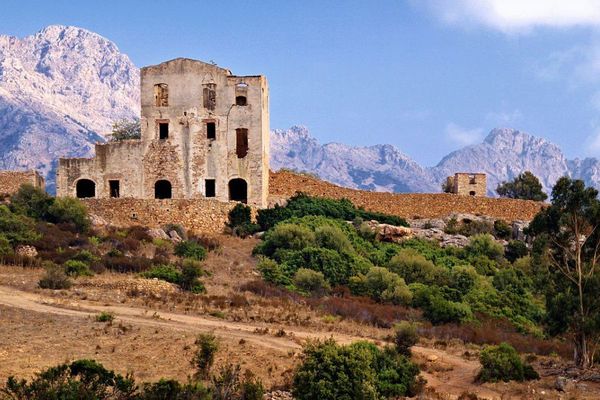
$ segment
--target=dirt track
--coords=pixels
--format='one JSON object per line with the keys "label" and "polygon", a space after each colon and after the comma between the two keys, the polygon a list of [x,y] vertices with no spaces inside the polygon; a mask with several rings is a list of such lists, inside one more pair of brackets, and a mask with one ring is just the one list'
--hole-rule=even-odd
{"label": "dirt track", "polygon": [[[142,308],[118,305],[103,305],[84,300],[70,301],[19,290],[5,286],[0,286],[0,305],[38,313],[60,315],[72,318],[90,319],[102,311],[113,312],[117,319],[125,323],[139,326],[158,327],[174,330],[193,332],[212,332],[217,336],[244,340],[267,350],[284,353],[301,349],[301,343],[308,339],[322,339],[330,337],[341,343],[349,343],[363,338],[336,333],[322,332],[311,332],[298,329],[286,329],[286,335],[282,337],[266,335],[260,332],[268,325],[239,323],[194,315],[187,315],[163,312],[158,313]],[[448,368],[448,372],[441,378],[426,372],[422,373],[432,387],[456,397],[466,390],[477,393],[481,397],[493,399],[503,397],[500,393],[489,388],[473,384],[473,379],[479,367],[477,362],[467,360],[440,350],[421,347],[413,347],[415,355],[424,359],[434,354]]]}

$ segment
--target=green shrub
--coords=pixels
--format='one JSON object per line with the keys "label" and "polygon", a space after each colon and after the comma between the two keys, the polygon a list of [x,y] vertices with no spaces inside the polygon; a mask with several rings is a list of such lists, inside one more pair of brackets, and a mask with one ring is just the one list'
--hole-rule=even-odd
{"label": "green shrub", "polygon": [[463,303],[446,300],[446,299],[440,296],[434,296],[429,299],[429,301],[423,308],[424,313],[422,314],[433,324],[439,324],[455,322],[464,322],[472,318],[472,313],[469,305]]}
{"label": "green shrub", "polygon": [[396,274],[382,267],[372,267],[366,275],[358,275],[351,278],[349,286],[352,292],[356,295],[366,295],[377,301],[384,302],[390,302],[394,304],[410,304],[412,300],[412,294],[403,279]]}
{"label": "green shrub", "polygon": [[175,266],[171,265],[159,265],[151,267],[151,269],[140,274],[142,277],[150,279],[158,279],[166,281],[171,283],[178,284],[181,280],[181,273]]}
{"label": "green shrub", "polygon": [[191,241],[181,241],[176,245],[174,250],[174,254],[181,257],[194,259],[200,261],[204,260],[207,255],[206,249],[199,244],[195,242]]}
{"label": "green shrub", "polygon": [[395,325],[395,329],[394,342],[396,350],[399,354],[409,357],[411,356],[411,347],[418,343],[419,339],[416,326],[415,324],[407,321],[401,321]]}
{"label": "green shrub", "polygon": [[290,223],[283,223],[277,225],[266,233],[261,244],[257,248],[257,253],[271,257],[278,249],[301,250],[306,247],[315,245],[316,240],[314,232],[307,227]]}
{"label": "green shrub", "polygon": [[212,400],[212,396],[210,395],[210,391],[199,382],[190,382],[183,384],[175,380],[169,379],[161,379],[157,382],[153,383],[144,383],[142,386],[142,392],[139,396],[139,400]]}
{"label": "green shrub", "polygon": [[475,269],[477,273],[481,275],[488,276],[494,275],[498,268],[498,264],[494,261],[483,255],[473,256],[469,258],[469,262]]}
{"label": "green shrub", "polygon": [[114,319],[115,318],[114,314],[110,312],[103,311],[96,315],[95,320],[98,322],[106,322],[111,323]]}
{"label": "green shrub", "polygon": [[34,222],[31,218],[11,212],[6,205],[0,205],[0,233],[9,242],[11,246],[15,246],[19,244],[25,244],[33,242],[37,240],[41,237],[36,231],[36,227]]}
{"label": "green shrub", "polygon": [[81,261],[71,259],[65,262],[63,266],[64,270],[67,275],[72,277],[87,276],[91,276],[94,274],[90,270],[87,264]]}
{"label": "green shrub", "polygon": [[527,256],[529,253],[527,246],[523,241],[513,240],[507,244],[505,251],[505,256],[508,261],[512,263],[518,259]]}
{"label": "green shrub", "polygon": [[539,379],[539,375],[530,365],[523,362],[515,349],[507,343],[502,343],[497,346],[487,346],[480,352],[480,360],[482,368],[478,375],[477,379],[481,382],[516,381]]}
{"label": "green shrub", "polygon": [[247,370],[240,384],[240,400],[263,400],[265,389],[260,379],[255,376],[249,371]]}
{"label": "green shrub", "polygon": [[71,281],[62,268],[53,263],[49,262],[45,262],[45,266],[46,272],[45,274],[38,283],[39,288],[56,290],[69,289],[72,285]]}
{"label": "green shrub", "polygon": [[415,394],[411,391],[414,386],[415,379],[419,372],[418,367],[403,356],[390,349],[381,350],[372,343],[358,342],[345,346],[340,346],[331,339],[324,342],[316,342],[310,343],[304,347],[301,364],[297,367],[293,379],[293,397],[299,400],[373,399],[392,398]]}
{"label": "green shrub", "polygon": [[391,271],[397,274],[401,277],[408,283],[418,282],[423,283],[431,283],[436,282],[438,278],[444,271],[436,267],[432,262],[428,260],[416,251],[412,249],[403,249],[389,261],[388,267]]}
{"label": "green shrub", "polygon": [[358,262],[359,260],[347,255],[339,253],[333,250],[322,248],[308,247],[299,251],[289,252],[281,264],[285,271],[292,276],[299,268],[307,268],[318,271],[323,273],[327,281],[333,286],[347,284],[349,277],[363,270]]}
{"label": "green shrub", "polygon": [[68,400],[75,399],[133,399],[136,388],[133,378],[129,376],[124,377],[106,369],[100,364],[92,360],[78,360],[68,364],[62,364],[48,369],[40,373],[30,382],[9,377],[5,388],[0,388],[10,399],[18,400],[41,399],[47,400],[62,399]]}
{"label": "green shrub", "polygon": [[459,291],[463,295],[467,294],[470,290],[474,287],[478,277],[477,271],[471,266],[457,266],[451,269],[450,276],[450,283],[451,287]]}
{"label": "green shrub", "polygon": [[197,294],[205,293],[206,290],[203,284],[198,278],[202,275],[202,271],[200,267],[194,263],[185,263],[182,268],[180,277],[179,286],[184,290]]}
{"label": "green shrub", "polygon": [[49,210],[54,202],[54,198],[48,194],[42,189],[29,184],[23,184],[16,193],[11,196],[10,201],[10,210],[16,213],[24,215],[37,220],[47,220],[49,216]]}
{"label": "green shrub", "polygon": [[321,294],[325,293],[329,289],[329,285],[325,279],[323,273],[309,269],[304,268],[300,268],[295,273],[293,281],[295,286],[301,290],[308,293]]}
{"label": "green shrub", "polygon": [[512,235],[512,228],[508,223],[503,220],[496,220],[494,223],[494,227],[495,235],[497,238],[504,239],[509,239]]}
{"label": "green shrub", "polygon": [[81,261],[87,264],[91,264],[100,261],[100,257],[97,256],[88,250],[83,250],[79,251],[76,255],[71,258],[74,260]]}
{"label": "green shrub", "polygon": [[50,222],[59,223],[66,223],[73,224],[79,232],[86,232],[89,228],[91,224],[89,219],[85,205],[78,199],[69,197],[61,197],[55,199],[53,203],[48,210]]}
{"label": "green shrub", "polygon": [[495,241],[493,236],[488,234],[483,234],[479,235],[471,236],[469,244],[464,248],[467,254],[472,257],[483,256],[487,257],[492,260],[497,260],[501,258],[504,254],[504,250],[503,246]]}
{"label": "green shrub", "polygon": [[346,234],[337,226],[326,225],[318,227],[315,231],[316,243],[318,247],[326,248],[340,252],[353,253],[354,249]]}
{"label": "green shrub", "polygon": [[216,354],[219,348],[219,344],[215,335],[210,333],[199,334],[195,342],[197,347],[192,362],[195,369],[195,376],[201,379],[205,379],[209,377],[210,371],[214,362]]}
{"label": "green shrub", "polygon": [[261,256],[258,262],[257,267],[265,281],[272,283],[285,285],[290,282],[277,262],[273,260],[266,257]]}
{"label": "green shrub", "polygon": [[12,246],[9,240],[4,234],[0,234],[0,257],[9,255],[13,254],[14,251]]}
{"label": "green shrub", "polygon": [[245,237],[257,232],[260,230],[260,226],[251,222],[251,208],[246,205],[241,203],[237,203],[230,211],[228,214],[228,225],[236,236]]}

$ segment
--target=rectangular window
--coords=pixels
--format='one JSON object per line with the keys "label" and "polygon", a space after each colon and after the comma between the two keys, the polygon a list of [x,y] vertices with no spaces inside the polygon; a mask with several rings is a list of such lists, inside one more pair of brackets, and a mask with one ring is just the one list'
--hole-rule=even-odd
{"label": "rectangular window", "polygon": [[169,136],[169,124],[165,122],[160,122],[159,125],[159,139],[163,140],[168,138]]}
{"label": "rectangular window", "polygon": [[237,128],[236,131],[236,153],[238,158],[243,158],[247,156],[248,150],[248,130],[245,128]]}
{"label": "rectangular window", "polygon": [[204,108],[208,109],[209,110],[214,110],[216,106],[216,84],[205,84],[203,90],[203,102]]}
{"label": "rectangular window", "polygon": [[113,198],[119,198],[120,196],[120,181],[118,180],[109,180],[109,185],[110,197]]}
{"label": "rectangular window", "polygon": [[206,124],[207,138],[208,139],[216,139],[216,124],[213,122],[209,122]]}
{"label": "rectangular window", "polygon": [[205,197],[215,197],[216,195],[216,186],[215,179],[206,179],[205,182]]}

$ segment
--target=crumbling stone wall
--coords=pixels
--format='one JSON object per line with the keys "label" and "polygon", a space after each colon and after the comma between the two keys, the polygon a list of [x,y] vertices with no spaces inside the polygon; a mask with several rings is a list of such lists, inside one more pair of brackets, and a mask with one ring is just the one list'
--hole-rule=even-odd
{"label": "crumbling stone wall", "polygon": [[113,199],[82,199],[94,221],[98,223],[104,223],[119,227],[126,227],[138,225],[153,228],[158,228],[170,223],[179,224],[192,232],[201,233],[222,233],[228,220],[228,213],[236,204],[232,202],[225,202],[209,199],[166,199],[162,200],[125,198]]}
{"label": "crumbling stone wall", "polygon": [[[229,70],[199,61],[180,58],[141,69],[141,140],[96,145],[96,157],[91,159],[60,159],[57,177],[57,196],[76,196],[78,180],[89,179],[95,183],[95,198],[109,198],[111,194],[109,180],[119,180],[120,196],[147,199],[155,197],[155,183],[161,179],[170,182],[172,198],[205,198],[207,180],[214,181],[215,198],[222,201],[232,200],[230,186],[232,182],[244,181],[243,200],[260,207],[266,206],[268,201],[269,141],[269,103],[267,79],[263,76],[234,76]],[[240,139],[235,130],[244,130],[247,134],[247,153],[238,151]]]}
{"label": "crumbling stone wall", "polygon": [[497,219],[502,219],[509,222],[516,221],[529,221],[544,207],[544,203],[516,199],[461,196],[443,193],[435,194],[405,194],[378,192],[370,192],[345,188],[323,181],[307,175],[296,174],[289,172],[271,172],[270,192],[270,204],[284,201],[299,191],[312,195],[331,198],[346,198],[352,201],[355,205],[369,210],[397,215],[409,219],[425,218],[430,219],[447,217],[453,214],[470,214],[487,216]]}
{"label": "crumbling stone wall", "polygon": [[24,171],[0,171],[0,194],[5,195],[9,195],[17,192],[22,185],[27,183],[45,190],[45,180],[36,170]]}

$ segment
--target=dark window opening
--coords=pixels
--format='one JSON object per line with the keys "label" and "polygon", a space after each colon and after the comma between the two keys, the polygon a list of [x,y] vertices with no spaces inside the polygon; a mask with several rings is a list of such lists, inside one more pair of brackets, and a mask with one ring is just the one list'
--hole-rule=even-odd
{"label": "dark window opening", "polygon": [[172,187],[170,182],[166,180],[158,180],[155,184],[155,198],[158,199],[170,199],[172,196]]}
{"label": "dark window opening", "polygon": [[235,178],[237,179],[232,179],[229,183],[229,200],[234,201],[238,201],[243,203],[247,203],[247,184],[245,180],[240,178]]}
{"label": "dark window opening", "polygon": [[163,83],[159,84],[154,85],[155,105],[158,107],[168,106],[168,85]]}
{"label": "dark window opening", "polygon": [[474,191],[470,191],[469,194],[471,196],[475,196],[476,194],[476,192]]}
{"label": "dark window opening", "polygon": [[474,175],[470,175],[469,178],[469,183],[472,184],[476,184],[476,176]]}
{"label": "dark window opening", "polygon": [[119,198],[120,196],[120,181],[118,180],[109,180],[109,185],[110,197],[113,198]]}
{"label": "dark window opening", "polygon": [[216,183],[215,179],[206,179],[205,182],[205,197],[215,197],[216,195]]}
{"label": "dark window opening", "polygon": [[209,122],[206,124],[207,138],[208,139],[216,139],[216,124],[213,122]]}
{"label": "dark window opening", "polygon": [[236,96],[236,105],[239,106],[246,106],[247,104],[247,100],[246,96]]}
{"label": "dark window opening", "polygon": [[95,184],[92,180],[86,179],[81,179],[77,181],[76,188],[76,194],[77,198],[95,198]]}
{"label": "dark window opening", "polygon": [[159,125],[159,139],[163,140],[168,138],[169,136],[169,125],[170,124],[161,122],[161,123],[157,124]]}
{"label": "dark window opening", "polygon": [[238,158],[243,158],[247,156],[248,150],[248,130],[244,128],[237,128],[236,131],[236,153]]}
{"label": "dark window opening", "polygon": [[214,110],[216,106],[216,84],[205,84],[203,90],[203,100],[204,108],[208,109],[209,110]]}

